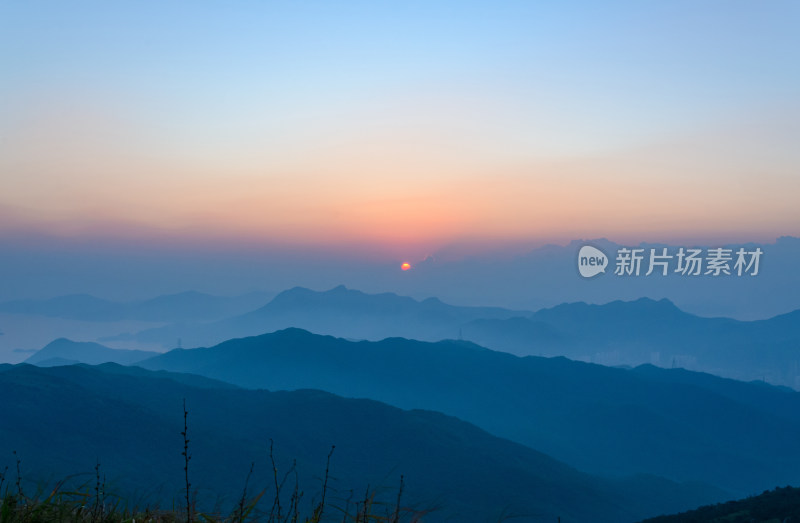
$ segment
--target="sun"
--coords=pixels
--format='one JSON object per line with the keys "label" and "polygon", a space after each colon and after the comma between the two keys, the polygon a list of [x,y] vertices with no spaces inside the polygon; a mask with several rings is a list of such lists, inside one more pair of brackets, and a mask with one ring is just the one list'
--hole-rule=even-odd
{"label": "sun", "polygon": [[404,262],[406,263],[402,263],[401,268],[404,272],[412,268],[411,267],[410,263]]}

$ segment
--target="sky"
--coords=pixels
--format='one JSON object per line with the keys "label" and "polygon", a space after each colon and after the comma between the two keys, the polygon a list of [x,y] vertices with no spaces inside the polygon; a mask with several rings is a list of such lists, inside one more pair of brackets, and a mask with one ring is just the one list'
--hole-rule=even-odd
{"label": "sky", "polygon": [[473,253],[506,245],[565,244],[574,239],[606,237],[618,242],[768,242],[785,235],[800,235],[800,146],[800,4],[794,1],[552,2],[220,2],[44,1],[0,3],[0,243],[19,252],[79,250],[86,244],[127,245],[129,249],[222,250],[272,249],[285,253],[314,251],[358,260],[413,261],[458,245]]}

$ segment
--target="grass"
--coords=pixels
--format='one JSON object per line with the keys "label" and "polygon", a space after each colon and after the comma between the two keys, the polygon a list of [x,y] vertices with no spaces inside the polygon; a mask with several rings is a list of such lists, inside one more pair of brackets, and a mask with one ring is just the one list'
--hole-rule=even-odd
{"label": "grass", "polygon": [[420,521],[422,514],[399,506],[388,507],[386,503],[375,502],[375,491],[367,491],[364,500],[353,505],[349,503],[343,508],[321,502],[307,515],[300,514],[298,499],[303,495],[295,488],[291,494],[291,501],[283,513],[276,502],[268,512],[257,508],[267,489],[247,498],[246,488],[238,505],[228,514],[200,512],[193,510],[188,515],[184,507],[170,509],[129,507],[122,499],[104,495],[103,491],[87,483],[74,490],[62,489],[64,482],[60,483],[48,493],[40,491],[33,496],[21,495],[7,487],[0,503],[0,523],[74,522],[79,523],[182,523],[189,521],[223,523],[266,522],[283,523],[320,523],[327,507],[330,514],[326,521],[340,521],[348,523],[362,523],[383,522],[392,523]]}
{"label": "grass", "polygon": [[[242,493],[235,506],[228,514],[220,511],[204,512],[197,510],[197,491],[191,491],[190,466],[191,457],[188,434],[188,413],[184,400],[183,409],[184,425],[181,434],[183,441],[182,453],[185,487],[181,492],[180,507],[173,499],[173,507],[166,509],[157,506],[133,507],[124,498],[107,493],[99,462],[95,464],[93,480],[76,483],[77,474],[63,479],[51,487],[38,486],[34,494],[27,494],[23,488],[22,462],[16,451],[13,452],[16,468],[12,484],[7,466],[0,475],[0,523],[228,523],[262,522],[267,523],[319,523],[325,521],[348,523],[412,523],[420,521],[424,513],[401,506],[404,483],[401,475],[396,501],[392,503],[378,501],[376,491],[367,489],[362,500],[353,502],[352,493],[342,506],[330,502],[328,483],[335,446],[331,446],[327,459],[320,501],[304,511],[301,504],[305,493],[300,490],[296,463],[281,476],[275,463],[272,439],[269,446],[269,456],[273,474],[273,484],[254,493],[250,484],[254,467],[252,463],[244,482]],[[271,490],[273,494],[271,500],[265,497]]]}

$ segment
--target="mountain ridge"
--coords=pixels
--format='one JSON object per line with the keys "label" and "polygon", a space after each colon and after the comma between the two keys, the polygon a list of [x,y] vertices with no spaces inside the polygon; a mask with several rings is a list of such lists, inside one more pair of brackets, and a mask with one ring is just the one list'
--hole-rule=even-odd
{"label": "mountain ridge", "polygon": [[194,488],[220,495],[232,505],[251,461],[256,464],[253,486],[270,485],[272,470],[267,451],[274,441],[276,465],[283,471],[289,468],[294,458],[303,490],[314,492],[320,485],[312,479],[324,466],[326,455],[334,444],[330,496],[343,503],[341,487],[362,490],[365,484],[384,485],[386,474],[405,477],[404,501],[420,508],[440,507],[425,520],[475,522],[498,518],[503,508],[518,515],[536,513],[522,520],[534,521],[540,517],[619,522],[689,507],[724,496],[718,491],[644,478],[629,478],[611,481],[589,476],[532,449],[496,437],[451,416],[424,410],[403,410],[371,400],[343,398],[317,390],[277,392],[198,387],[145,374],[135,375],[109,364],[102,368],[83,366],[41,368],[24,364],[0,366],[0,390],[13,401],[0,402],[0,417],[15,427],[14,432],[0,430],[0,448],[16,448],[28,479],[47,471],[48,477],[71,474],[100,464],[115,492],[124,493],[144,488],[152,499],[168,498],[181,490],[182,474],[182,400],[189,407],[188,422],[192,460],[189,471]]}
{"label": "mountain ridge", "polygon": [[[800,439],[800,393],[752,384],[712,379],[710,386],[705,375],[686,372],[686,380],[649,377],[647,370],[625,370],[559,358],[520,357],[487,349],[470,342],[454,340],[432,343],[400,338],[353,342],[331,336],[316,335],[300,329],[288,329],[260,336],[230,340],[216,346],[172,351],[139,363],[143,368],[196,373],[252,389],[289,390],[313,387],[348,397],[367,397],[406,409],[423,408],[439,411],[469,421],[495,434],[541,450],[584,471],[611,474],[651,473],[679,481],[705,481],[730,491],[744,492],[765,487],[764,482],[776,478],[782,481],[799,480],[800,458],[795,459],[796,439]],[[677,455],[670,455],[678,437],[686,448]],[[728,467],[738,466],[743,473],[732,475]]]}
{"label": "mountain ridge", "polygon": [[110,337],[99,341],[136,341],[144,343],[158,343],[173,349],[175,339],[183,339],[186,346],[209,346],[234,338],[257,335],[290,327],[298,327],[317,333],[352,339],[380,340],[389,337],[402,337],[427,341],[446,339],[469,339],[482,346],[519,355],[567,356],[572,359],[595,362],[612,366],[651,363],[665,367],[678,366],[742,380],[767,379],[770,383],[784,385],[800,390],[800,357],[795,349],[800,337],[800,309],[766,320],[744,321],[721,317],[705,318],[683,311],[669,299],[640,298],[632,301],[617,300],[600,305],[581,302],[565,303],[533,312],[489,307],[464,307],[449,305],[435,298],[419,301],[392,293],[369,294],[339,286],[323,292],[297,287],[284,291],[263,307],[245,314],[206,324],[175,324],[142,331],[136,334]]}

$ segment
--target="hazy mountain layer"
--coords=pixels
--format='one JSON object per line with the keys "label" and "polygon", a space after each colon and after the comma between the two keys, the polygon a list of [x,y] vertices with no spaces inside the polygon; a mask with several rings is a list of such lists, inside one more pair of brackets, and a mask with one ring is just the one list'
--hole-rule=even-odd
{"label": "hazy mountain layer", "polygon": [[229,339],[294,327],[345,338],[379,340],[388,337],[403,337],[428,341],[447,339],[466,339],[487,347],[519,355],[561,356],[610,365],[637,365],[648,363],[666,367],[681,367],[744,380],[764,379],[770,383],[800,388],[800,310],[767,320],[741,321],[724,318],[704,318],[684,312],[667,300],[656,301],[645,298],[629,302],[617,301],[602,305],[579,303],[564,304],[534,313],[487,307],[457,307],[432,299],[419,301],[389,293],[372,295],[341,287],[324,292],[295,288],[281,293],[264,307],[247,314],[212,323],[176,324],[147,330],[134,335],[115,336],[108,340],[134,340],[174,348],[177,339],[182,339],[184,346],[209,346]]}
{"label": "hazy mountain layer", "polygon": [[[189,408],[190,478],[201,505],[234,505],[252,462],[256,465],[250,488],[255,493],[273,484],[267,449],[272,438],[280,475],[288,471],[294,458],[306,502],[319,498],[327,455],[333,445],[329,499],[331,521],[342,519],[333,507],[343,507],[347,498],[361,499],[369,484],[385,502],[394,504],[401,474],[404,478],[403,504],[421,509],[437,508],[425,521],[496,521],[502,513],[526,515],[521,521],[555,520],[559,515],[563,521],[630,521],[719,499],[720,493],[646,477],[609,481],[586,475],[529,448],[492,436],[470,424],[431,411],[404,411],[375,401],[346,399],[319,391],[277,392],[237,390],[204,379],[120,368],[114,365],[43,368],[5,365],[0,368],[1,467],[5,463],[14,471],[12,449],[20,456],[24,490],[35,489],[35,480],[58,480],[81,471],[87,474],[72,479],[94,482],[93,468],[99,460],[108,492],[123,495],[132,503],[159,500],[164,504],[181,503],[183,478],[182,400]],[[275,490],[264,497],[269,509]]]}
{"label": "hazy mountain layer", "polygon": [[291,329],[256,337],[231,340],[211,348],[176,350],[139,363],[146,368],[195,373],[250,388],[287,389],[317,388],[350,397],[371,398],[404,408],[434,409],[473,423],[492,433],[531,446],[583,470],[606,475],[651,473],[682,481],[704,481],[735,492],[749,493],[800,480],[800,393],[754,383],[748,384],[680,370],[671,371],[650,367],[628,370],[576,362],[561,358],[518,357],[485,349],[467,342],[428,343],[398,338],[375,342],[353,342]]}

